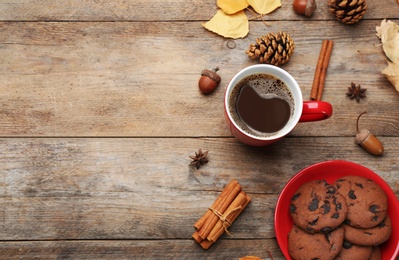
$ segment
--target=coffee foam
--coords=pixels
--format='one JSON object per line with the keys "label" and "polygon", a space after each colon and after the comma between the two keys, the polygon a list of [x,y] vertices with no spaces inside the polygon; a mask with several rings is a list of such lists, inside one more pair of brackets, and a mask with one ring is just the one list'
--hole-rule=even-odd
{"label": "coffee foam", "polygon": [[284,82],[280,79],[272,75],[268,74],[254,74],[247,76],[242,79],[235,85],[231,91],[229,98],[228,107],[230,114],[233,120],[238,126],[241,129],[246,133],[260,137],[269,137],[274,135],[279,132],[271,133],[266,133],[257,131],[253,129],[243,122],[240,118],[237,112],[236,107],[237,99],[240,93],[241,88],[246,85],[252,86],[258,93],[259,95],[266,96],[271,95],[276,96],[284,100],[289,104],[291,112],[291,116],[290,121],[293,116],[295,111],[294,108],[295,108],[293,95]]}

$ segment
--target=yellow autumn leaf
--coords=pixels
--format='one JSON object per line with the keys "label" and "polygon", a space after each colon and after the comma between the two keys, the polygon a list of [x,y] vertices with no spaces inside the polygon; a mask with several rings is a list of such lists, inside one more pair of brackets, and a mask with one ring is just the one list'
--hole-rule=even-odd
{"label": "yellow autumn leaf", "polygon": [[230,15],[225,14],[222,10],[218,10],[212,19],[202,24],[205,28],[226,38],[231,38],[235,39],[244,37],[248,34],[249,30],[249,24],[248,19],[244,11],[240,11],[234,14]]}
{"label": "yellow autumn leaf", "polygon": [[385,19],[381,22],[381,26],[376,26],[377,36],[381,39],[382,45],[382,47],[386,55],[391,61],[395,63],[399,63],[399,25],[391,21],[386,21],[386,19]]}
{"label": "yellow autumn leaf", "polygon": [[384,20],[381,21],[381,25],[376,27],[377,36],[381,39],[382,42],[384,42],[387,40],[387,36],[391,33],[388,32],[393,29],[394,30],[399,30],[399,25],[389,20],[384,19]]}
{"label": "yellow autumn leaf", "polygon": [[392,84],[396,89],[399,93],[399,65],[397,62],[396,64],[388,61],[388,65],[385,69],[381,71],[383,75],[385,75],[387,78]]}
{"label": "yellow autumn leaf", "polygon": [[247,0],[217,0],[217,6],[223,10],[226,14],[233,14],[243,10],[248,7],[249,4],[248,4]]}
{"label": "yellow autumn leaf", "polygon": [[271,13],[273,11],[282,6],[281,0],[247,0],[250,6],[258,13],[262,15]]}

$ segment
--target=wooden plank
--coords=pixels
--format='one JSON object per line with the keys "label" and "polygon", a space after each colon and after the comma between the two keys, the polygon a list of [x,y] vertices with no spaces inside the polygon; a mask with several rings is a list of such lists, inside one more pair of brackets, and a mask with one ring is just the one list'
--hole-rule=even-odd
{"label": "wooden plank", "polygon": [[[173,22],[159,23],[76,23],[72,22],[64,23],[0,23],[0,45],[1,113],[0,136],[230,136],[223,115],[223,96],[226,85],[231,77],[242,68],[258,63],[248,59],[244,52],[251,42],[267,31],[285,30],[291,34],[296,44],[296,50],[290,62],[282,67],[296,78],[302,89],[304,98],[308,98],[322,38],[330,38],[336,41],[327,76],[326,87],[323,99],[333,104],[335,113],[331,119],[322,122],[299,125],[292,134],[296,136],[353,136],[355,120],[360,112],[368,109],[369,113],[362,121],[362,126],[369,128],[377,135],[388,136],[399,136],[399,112],[395,109],[399,104],[399,94],[379,71],[387,66],[374,30],[379,21],[365,21],[353,27],[333,26],[335,22],[326,20],[324,29],[320,30],[317,22],[272,22],[268,28],[261,22],[252,22],[250,35],[246,39],[235,40],[236,48],[230,49],[226,46],[227,40],[207,31],[198,23]],[[220,66],[221,86],[210,96],[201,95],[196,86],[202,69]],[[367,99],[358,103],[344,96],[352,81],[367,89]],[[176,121],[185,123],[176,125]]]}
{"label": "wooden plank", "polygon": [[[117,0],[104,1],[92,0],[59,0],[55,1],[47,0],[14,0],[4,3],[0,3],[0,20],[5,21],[155,21],[179,21],[208,20],[213,16],[217,9],[216,0],[201,1],[201,0],[188,1],[180,0],[166,0],[162,1],[152,0],[127,0],[123,1]],[[389,0],[383,0],[381,1],[367,1],[368,9],[364,19],[389,18],[398,18],[398,13],[392,10],[398,10],[397,2]],[[267,20],[310,20],[294,13],[291,2],[282,1],[282,7],[263,18]],[[312,20],[334,20],[334,17],[328,12],[327,1],[317,1],[318,5]],[[253,18],[253,15],[248,11],[248,16]]]}
{"label": "wooden plank", "polygon": [[[287,138],[272,146],[261,149],[242,145],[232,138],[172,138],[168,139],[80,138],[61,139],[55,138],[24,139],[16,138],[0,139],[1,158],[0,163],[0,204],[3,208],[0,212],[2,240],[109,239],[188,239],[193,231],[193,224],[213,202],[223,188],[232,178],[236,178],[253,200],[230,230],[236,239],[273,238],[273,211],[278,195],[288,180],[303,168],[320,161],[342,159],[361,164],[373,170],[387,182],[395,193],[399,193],[399,184],[396,174],[399,170],[397,138],[383,138],[387,153],[382,157],[371,156],[355,145],[352,138],[338,138]],[[209,150],[209,163],[197,170],[188,166],[190,162],[189,155],[193,155],[198,148]]]}
{"label": "wooden plank", "polygon": [[[103,195],[97,194],[93,196],[83,195],[79,196],[35,197],[25,197],[1,198],[2,204],[5,211],[3,219],[4,224],[1,240],[49,240],[70,239],[74,240],[103,239],[189,239],[194,231],[193,225],[206,211],[219,193],[210,191],[202,192],[175,192],[162,188],[151,187],[152,190],[157,190],[156,195],[144,194],[139,190],[107,192]],[[236,220],[229,230],[236,238],[255,239],[259,237],[274,238],[273,219],[273,210],[276,200],[276,195],[255,195],[251,195],[254,201]]]}
{"label": "wooden plank", "polygon": [[[395,192],[399,192],[394,173],[399,172],[397,158],[397,137],[381,137],[386,152],[381,157],[369,155],[349,137],[303,138],[288,137],[268,147],[260,148],[243,145],[233,138],[116,138],[70,138],[66,139],[50,138],[12,138],[0,139],[1,155],[0,161],[3,171],[3,191],[0,195],[4,197],[20,194],[29,197],[80,196],[83,191],[93,196],[100,192],[124,191],[125,187],[127,192],[134,191],[146,194],[153,194],[152,188],[192,191],[207,190],[219,190],[234,177],[239,179],[252,193],[269,194],[278,194],[288,180],[297,172],[314,163],[326,160],[347,160],[364,165],[377,173],[387,181]],[[209,163],[197,170],[189,166],[190,158],[199,148],[209,151]],[[128,185],[122,185],[126,177],[135,177]],[[148,185],[150,189],[146,189],[143,185]],[[302,155],[306,150],[306,157]]]}
{"label": "wooden plank", "polygon": [[44,241],[22,242],[5,242],[0,244],[0,249],[3,258],[29,258],[52,259],[68,258],[73,259],[236,259],[250,255],[255,255],[264,259],[270,259],[268,251],[270,251],[275,259],[284,259],[274,239],[264,239],[248,240],[224,238],[220,240],[209,249],[205,251],[191,240],[151,240],[147,241],[127,240],[93,241],[89,240],[81,241]]}
{"label": "wooden plank", "polygon": [[152,0],[129,0],[125,1],[115,0],[108,1],[88,0],[59,0],[55,1],[47,0],[24,0],[20,1],[8,1],[0,5],[1,20],[12,21],[104,21],[138,21],[142,20],[151,21],[189,20],[208,19],[216,12],[216,2],[212,1],[202,1],[166,0],[162,1]]}

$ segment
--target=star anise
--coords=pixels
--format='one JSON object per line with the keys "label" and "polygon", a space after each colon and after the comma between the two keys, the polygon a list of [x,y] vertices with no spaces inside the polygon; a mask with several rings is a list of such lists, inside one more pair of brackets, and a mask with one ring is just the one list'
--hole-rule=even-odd
{"label": "star anise", "polygon": [[202,165],[208,162],[208,159],[205,157],[208,155],[208,151],[202,152],[202,149],[199,149],[198,153],[196,152],[195,151],[195,156],[188,156],[193,160],[190,164],[190,166],[194,166],[195,165],[197,169],[199,169],[201,165]]}
{"label": "star anise", "polygon": [[351,99],[355,99],[358,103],[362,98],[366,98],[365,91],[366,93],[367,89],[362,89],[360,85],[356,85],[353,81],[351,84],[351,87],[348,87],[348,92],[345,94]]}

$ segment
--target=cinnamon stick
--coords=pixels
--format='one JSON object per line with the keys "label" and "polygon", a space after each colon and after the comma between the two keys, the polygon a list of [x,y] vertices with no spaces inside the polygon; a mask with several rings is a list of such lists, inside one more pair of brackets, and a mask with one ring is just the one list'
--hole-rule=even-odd
{"label": "cinnamon stick", "polygon": [[316,100],[317,98],[318,91],[320,79],[321,70],[323,65],[324,58],[326,53],[328,44],[328,40],[323,40],[322,43],[322,45],[318,59],[314,76],[313,83],[311,91],[310,98],[312,100]]}
{"label": "cinnamon stick", "polygon": [[248,204],[251,200],[249,196],[243,191],[241,191],[237,196],[235,199],[227,209],[224,215],[227,221],[223,221],[223,219],[219,219],[219,220],[213,229],[208,236],[207,239],[214,242],[221,236],[234,221],[243,210]]}
{"label": "cinnamon stick", "polygon": [[202,240],[200,236],[198,235],[198,231],[194,232],[193,237],[196,241],[196,242],[200,244],[203,249],[207,249],[215,243],[219,237],[223,234],[245,208],[249,203],[252,199],[243,191],[241,191],[230,205],[226,210],[225,214],[223,216],[219,216],[219,220],[210,233],[207,238]]}
{"label": "cinnamon stick", "polygon": [[205,249],[208,249],[225,231],[228,232],[227,228],[228,228],[249,203],[251,199],[245,192],[241,190],[241,186],[236,180],[232,180],[225,188],[213,204],[201,218],[194,225],[196,231],[192,235],[193,239]]}
{"label": "cinnamon stick", "polygon": [[204,249],[209,249],[210,247],[211,246],[212,246],[214,242],[213,241],[205,240],[207,239],[203,240],[200,244],[200,246]]}
{"label": "cinnamon stick", "polygon": [[[241,190],[241,185],[238,184],[238,181],[237,184],[233,186],[231,191],[222,202],[219,208],[212,208],[212,209],[217,211],[221,214],[224,214],[225,211],[235,198]],[[209,234],[217,222],[218,220],[218,216],[211,210],[212,213],[205,222],[199,231],[199,236],[203,239],[205,239]]]}
{"label": "cinnamon stick", "polygon": [[[231,192],[234,189],[232,188],[238,184],[238,181],[234,179],[229,182],[215,201],[211,207],[215,209],[219,210],[221,205],[225,199]],[[209,217],[213,216],[213,212],[210,210],[209,210],[194,224],[194,228],[197,230],[200,230]]]}
{"label": "cinnamon stick", "polygon": [[319,85],[318,89],[317,96],[316,100],[321,100],[325,84],[325,81],[327,70],[332,52],[333,44],[335,42],[331,41],[328,41],[327,49],[323,61],[322,69],[321,69]]}
{"label": "cinnamon stick", "polygon": [[192,234],[192,238],[198,243],[200,243],[204,240],[199,236],[198,231],[196,231]]}

